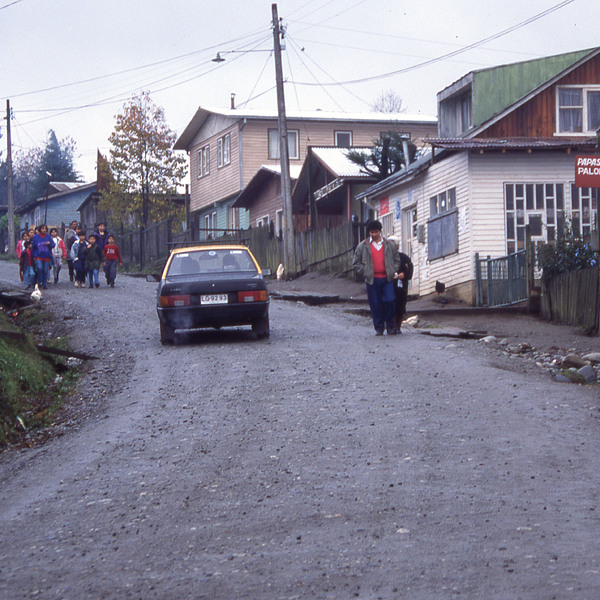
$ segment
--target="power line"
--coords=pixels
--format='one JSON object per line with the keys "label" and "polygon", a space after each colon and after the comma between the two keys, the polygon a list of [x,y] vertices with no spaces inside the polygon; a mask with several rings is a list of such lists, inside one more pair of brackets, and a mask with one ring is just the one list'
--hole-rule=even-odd
{"label": "power line", "polygon": [[3,10],[19,3],[25,0],[13,0],[15,1],[11,2],[10,3],[3,6],[0,6],[0,10]]}
{"label": "power line", "polygon": [[255,36],[263,30],[257,30],[253,32],[225,42],[187,53],[166,59],[111,73],[94,77],[40,89],[9,95],[11,99],[48,92],[102,80],[134,72],[177,61],[186,58],[217,49],[229,44],[236,43]]}
{"label": "power line", "polygon": [[515,25],[495,34],[451,52],[429,60],[407,67],[390,72],[358,79],[349,80],[337,83],[325,84],[317,84],[309,82],[296,82],[296,84],[306,86],[329,85],[349,85],[382,79],[412,71],[456,56],[513,32],[533,22],[574,2],[576,0],[564,0],[564,1]]}

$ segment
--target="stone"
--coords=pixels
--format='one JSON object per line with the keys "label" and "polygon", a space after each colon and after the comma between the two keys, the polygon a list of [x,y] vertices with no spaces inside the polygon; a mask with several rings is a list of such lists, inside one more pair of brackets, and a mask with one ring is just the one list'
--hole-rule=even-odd
{"label": "stone", "polygon": [[555,381],[562,383],[572,383],[572,380],[568,377],[560,373],[555,376]]}
{"label": "stone", "polygon": [[593,367],[589,365],[587,365],[577,370],[579,376],[583,377],[586,383],[593,383],[597,381],[597,376],[595,371]]}
{"label": "stone", "polygon": [[562,368],[574,368],[578,369],[583,367],[587,364],[585,360],[575,353],[571,353],[562,358],[561,364]]}
{"label": "stone", "polygon": [[496,337],[492,335],[489,335],[484,337],[479,340],[481,342],[488,343],[492,343],[497,341],[497,339]]}
{"label": "stone", "polygon": [[600,352],[591,352],[593,353],[586,354],[583,358],[584,360],[588,361],[593,364],[600,364]]}

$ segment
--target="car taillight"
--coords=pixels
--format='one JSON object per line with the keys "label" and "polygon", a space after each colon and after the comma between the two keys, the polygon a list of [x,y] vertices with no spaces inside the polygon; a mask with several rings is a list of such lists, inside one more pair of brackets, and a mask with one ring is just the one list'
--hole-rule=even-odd
{"label": "car taillight", "polygon": [[169,295],[167,296],[160,296],[160,306],[164,308],[165,307],[173,307],[190,306],[190,295]]}
{"label": "car taillight", "polygon": [[238,302],[242,303],[251,302],[266,302],[268,298],[267,291],[265,290],[258,290],[256,291],[241,291],[237,293],[238,298]]}

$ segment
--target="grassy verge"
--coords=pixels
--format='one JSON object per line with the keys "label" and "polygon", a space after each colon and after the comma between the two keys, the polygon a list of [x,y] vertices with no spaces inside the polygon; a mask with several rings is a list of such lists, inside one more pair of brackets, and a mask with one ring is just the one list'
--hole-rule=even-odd
{"label": "grassy verge", "polygon": [[[44,329],[44,321],[47,317],[40,310],[32,310],[19,314],[0,311],[0,331],[9,333],[0,336],[0,445],[16,441],[25,433],[51,424],[56,411],[61,405],[63,400],[72,388],[78,372],[70,367],[69,360],[63,357],[40,353],[36,347],[32,331]],[[64,338],[59,338],[46,344],[63,349],[68,345]]]}

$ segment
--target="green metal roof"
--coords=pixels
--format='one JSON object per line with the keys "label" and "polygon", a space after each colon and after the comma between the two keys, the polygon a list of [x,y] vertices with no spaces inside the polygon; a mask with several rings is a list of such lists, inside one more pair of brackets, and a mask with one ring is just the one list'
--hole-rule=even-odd
{"label": "green metal roof", "polygon": [[599,50],[594,48],[564,54],[474,71],[472,88],[473,92],[473,126],[476,128],[535,90],[546,82],[560,74],[589,54]]}

